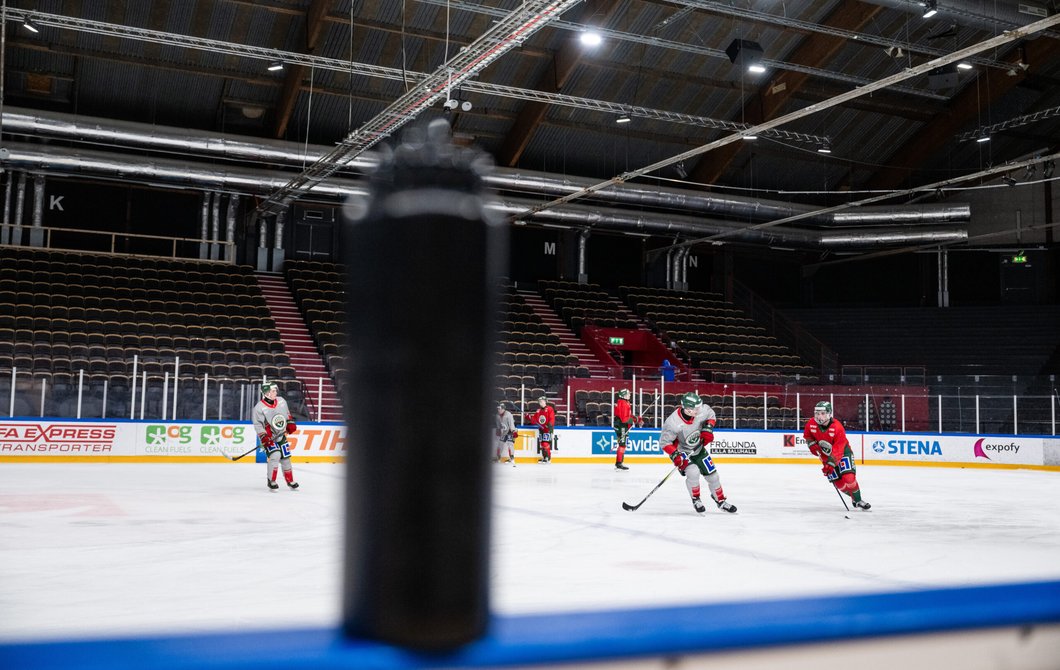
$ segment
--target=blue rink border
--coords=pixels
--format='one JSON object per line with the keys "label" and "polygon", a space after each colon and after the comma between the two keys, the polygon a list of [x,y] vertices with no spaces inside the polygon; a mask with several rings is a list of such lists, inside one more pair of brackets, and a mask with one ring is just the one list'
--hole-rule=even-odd
{"label": "blue rink border", "polygon": [[344,639],[336,628],[266,631],[238,634],[176,636],[0,645],[0,667],[5,670],[40,669],[120,670],[146,667],[154,670],[299,668],[303,670],[452,667],[476,668],[603,661],[634,657],[664,657],[896,635],[1019,626],[1060,622],[1060,581],[1052,581],[890,593],[593,612],[493,617],[487,636],[452,653],[422,654],[372,641]]}

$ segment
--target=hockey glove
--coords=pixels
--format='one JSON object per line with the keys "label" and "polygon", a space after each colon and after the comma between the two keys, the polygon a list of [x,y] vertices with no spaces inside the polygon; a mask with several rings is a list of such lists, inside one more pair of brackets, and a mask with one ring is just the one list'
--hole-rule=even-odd
{"label": "hockey glove", "polygon": [[836,479],[836,474],[834,466],[829,463],[822,466],[822,473],[830,480]]}
{"label": "hockey glove", "polygon": [[292,434],[297,432],[297,426],[293,420],[288,420],[286,427],[286,434]]}
{"label": "hockey glove", "polygon": [[678,470],[682,476],[686,475],[685,471],[690,463],[689,457],[684,453],[680,451],[675,451],[672,456],[672,458],[674,465]]}
{"label": "hockey glove", "polygon": [[816,456],[820,458],[821,451],[816,441],[808,442],[808,447],[811,453]]}
{"label": "hockey glove", "polygon": [[262,449],[268,450],[274,447],[274,442],[269,436],[265,435],[259,436]]}
{"label": "hockey glove", "polygon": [[511,434],[511,439],[514,441],[519,435],[518,431],[513,431]]}

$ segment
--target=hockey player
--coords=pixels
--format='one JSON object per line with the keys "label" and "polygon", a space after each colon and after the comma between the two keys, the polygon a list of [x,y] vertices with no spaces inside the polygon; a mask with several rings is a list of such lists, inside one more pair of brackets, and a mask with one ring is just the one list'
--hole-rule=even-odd
{"label": "hockey player", "polygon": [[633,416],[630,400],[630,391],[622,388],[618,393],[618,399],[615,404],[614,410],[613,425],[616,434],[617,448],[615,467],[618,470],[629,470],[623,463],[628,434],[630,430],[635,424],[639,425],[641,418]]}
{"label": "hockey player", "polygon": [[299,489],[299,484],[295,482],[290,457],[290,447],[287,436],[295,432],[297,428],[288,408],[286,401],[278,396],[278,385],[273,382],[266,382],[261,385],[262,400],[252,409],[252,423],[261,446],[267,453],[267,486],[271,491],[279,488],[276,482],[278,470],[282,466],[284,477],[288,486],[292,489]]}
{"label": "hockey player", "polygon": [[660,444],[663,450],[671,459],[682,475],[686,477],[686,485],[692,498],[692,503],[697,513],[704,513],[706,509],[700,498],[700,475],[706,478],[712,497],[718,508],[726,512],[735,513],[738,509],[726,500],[716,468],[706,447],[714,439],[713,430],[716,420],[714,409],[704,404],[698,393],[690,392],[682,396],[679,407],[664,422],[660,438]]}
{"label": "hockey player", "polygon": [[540,396],[538,400],[539,408],[531,415],[530,420],[538,429],[538,443],[541,456],[538,463],[550,463],[551,455],[554,437],[555,419],[555,409],[549,405],[545,396]]}
{"label": "hockey player", "polygon": [[513,466],[515,465],[514,454],[514,441],[518,437],[518,433],[515,427],[513,415],[507,409],[504,403],[499,403],[497,409],[497,413],[495,421],[496,450],[494,460],[499,463],[502,449],[507,444],[508,460]]}
{"label": "hockey player", "polygon": [[871,505],[862,499],[856,475],[852,449],[847,439],[843,425],[832,416],[832,404],[827,401],[821,401],[814,407],[814,417],[807,422],[804,431],[804,437],[811,452],[821,460],[823,466],[822,471],[828,480],[841,492],[851,497],[854,507],[865,510],[870,509]]}

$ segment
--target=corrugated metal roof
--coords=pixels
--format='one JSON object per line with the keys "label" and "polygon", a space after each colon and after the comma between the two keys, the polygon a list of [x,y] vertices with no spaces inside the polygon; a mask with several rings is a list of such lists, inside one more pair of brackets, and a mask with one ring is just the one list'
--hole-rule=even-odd
{"label": "corrugated metal roof", "polygon": [[[247,133],[272,134],[274,116],[288,72],[268,73],[262,60],[48,27],[35,36],[10,26],[5,84],[12,104],[31,105],[47,98],[52,108],[66,106],[78,112],[215,129],[237,121],[243,105],[265,107],[268,114],[244,125]],[[609,15],[608,29],[715,51],[713,56],[610,37],[595,50],[584,52],[561,91],[572,96],[733,121],[746,119],[767,94],[762,87],[783,72],[774,70],[752,79],[720,54],[734,38],[758,40],[770,60],[798,58],[808,33],[785,25],[789,19],[824,23],[842,0],[750,0],[731,7],[771,13],[775,19],[763,22],[734,17],[725,5],[689,11],[675,3],[617,0],[596,17],[585,16],[586,3],[575,6],[562,19],[585,24]],[[520,164],[560,166],[566,173],[601,178],[702,145],[722,134],[708,128],[640,118],[625,128],[616,127],[613,113],[552,104],[539,124],[527,132],[519,119],[528,102],[517,98],[485,95],[457,89],[452,96],[473,102],[472,112],[454,115],[459,131],[498,153],[512,133],[530,132]],[[890,161],[899,160],[931,114],[947,109],[947,102],[913,95],[884,92],[792,123],[787,129],[832,138],[834,155],[823,159],[810,147],[766,142],[740,149],[720,180],[761,189],[770,181],[785,188],[849,181],[852,186],[867,182]],[[343,0],[328,7],[316,53],[345,61],[350,55],[349,11],[354,8],[354,61],[426,74],[443,64],[448,34],[450,58],[494,24],[493,8],[511,11],[520,1],[463,2],[449,10],[437,3],[387,0]],[[40,0],[38,10],[189,35],[298,52],[304,49],[308,0],[261,3],[228,0],[158,3],[110,3],[99,0]],[[318,69],[306,73],[291,116],[288,137],[309,137],[329,145],[374,116],[407,90],[403,82]],[[993,123],[1060,102],[1048,84],[1060,78],[1060,57],[1052,56],[1033,62],[1008,91],[985,90],[982,70],[960,75],[958,87],[938,94],[981,96],[984,113]],[[548,75],[558,67],[555,53],[574,41],[575,31],[548,26],[478,74],[479,81],[549,92]],[[864,33],[946,50],[976,43],[991,33],[959,24],[955,34],[939,37],[957,17],[925,22],[911,12],[875,8]],[[890,58],[881,46],[846,39],[830,59],[809,65],[871,82],[925,60],[921,54]],[[1004,161],[1036,144],[1036,138],[1060,136],[1060,121],[1053,119],[1000,137],[988,150],[991,161]],[[944,142],[924,165],[923,178],[978,163],[984,149]],[[785,114],[850,88],[849,82],[812,76],[776,112]],[[1011,46],[983,56],[1001,59],[1018,57]],[[964,117],[954,121],[954,134],[980,122]],[[926,76],[903,83],[906,88],[928,90]],[[423,113],[424,120],[443,114],[438,106]],[[1052,38],[1024,44],[1033,52]]]}

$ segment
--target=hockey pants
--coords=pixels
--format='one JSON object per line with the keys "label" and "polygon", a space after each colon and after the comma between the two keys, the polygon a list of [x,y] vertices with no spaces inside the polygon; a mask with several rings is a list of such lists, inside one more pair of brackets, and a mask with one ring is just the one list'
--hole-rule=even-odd
{"label": "hockey pants", "polygon": [[708,486],[708,495],[721,490],[720,478],[709,454],[705,448],[698,454],[694,455],[690,458],[691,462],[685,471],[686,486],[692,497],[701,497],[700,480],[701,475],[706,478]]}

